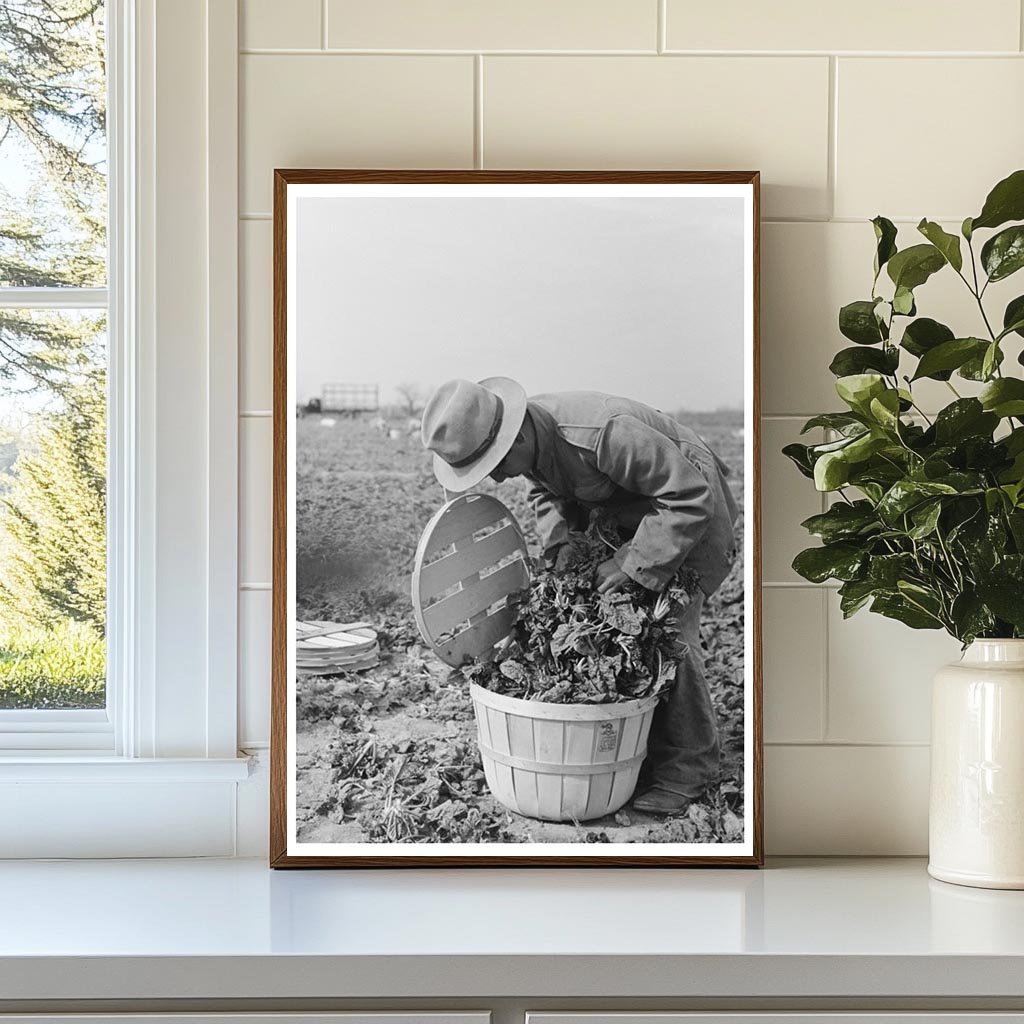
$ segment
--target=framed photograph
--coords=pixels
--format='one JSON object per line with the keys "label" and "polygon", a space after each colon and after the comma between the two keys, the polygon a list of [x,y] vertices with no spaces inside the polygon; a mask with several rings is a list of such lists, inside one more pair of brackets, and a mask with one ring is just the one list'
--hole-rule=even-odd
{"label": "framed photograph", "polygon": [[576,172],[277,170],[274,202],[274,468],[271,851],[272,866],[761,865],[762,791],[758,386],[758,172]]}

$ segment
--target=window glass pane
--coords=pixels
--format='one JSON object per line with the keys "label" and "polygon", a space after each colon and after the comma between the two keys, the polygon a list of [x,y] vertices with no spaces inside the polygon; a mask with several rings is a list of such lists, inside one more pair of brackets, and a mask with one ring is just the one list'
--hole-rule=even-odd
{"label": "window glass pane", "polygon": [[102,312],[0,309],[0,709],[103,707],[105,703],[106,489],[106,425],[105,318]]}
{"label": "window glass pane", "polygon": [[0,287],[99,286],[106,282],[106,93],[104,39],[104,6],[101,0],[0,0]]}

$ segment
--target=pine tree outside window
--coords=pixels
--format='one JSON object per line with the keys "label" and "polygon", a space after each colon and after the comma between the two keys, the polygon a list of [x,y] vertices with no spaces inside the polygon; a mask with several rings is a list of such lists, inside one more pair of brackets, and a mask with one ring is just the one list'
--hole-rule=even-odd
{"label": "pine tree outside window", "polygon": [[107,62],[104,0],[0,0],[0,733],[17,740],[7,746],[31,746],[42,731],[78,733],[74,746],[102,749],[110,742],[107,684],[107,263]]}

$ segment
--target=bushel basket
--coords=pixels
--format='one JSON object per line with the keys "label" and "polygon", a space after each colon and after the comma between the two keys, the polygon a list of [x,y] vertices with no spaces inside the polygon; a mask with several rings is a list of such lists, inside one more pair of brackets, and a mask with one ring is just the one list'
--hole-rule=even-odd
{"label": "bushel basket", "polygon": [[[473,684],[470,689],[478,730],[478,743],[488,786],[497,801],[518,814],[549,821],[585,821],[613,813],[632,797],[644,758],[657,696],[611,704],[561,704],[526,700],[495,693]],[[422,638],[438,657],[454,667],[491,654],[495,645],[508,637],[516,617],[507,599],[529,588],[530,579],[525,540],[514,516],[504,504],[489,495],[464,494],[448,502],[431,518],[419,542],[411,593]]]}
{"label": "bushel basket", "polygon": [[496,799],[515,813],[550,821],[583,821],[614,813],[632,797],[647,749],[647,741],[658,696],[611,704],[558,704],[526,700],[498,694],[473,684],[470,688],[478,730],[478,743],[488,786]]}

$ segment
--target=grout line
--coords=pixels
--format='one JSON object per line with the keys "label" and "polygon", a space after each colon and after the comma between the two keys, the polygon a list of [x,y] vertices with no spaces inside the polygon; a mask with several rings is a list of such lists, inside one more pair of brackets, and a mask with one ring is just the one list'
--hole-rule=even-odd
{"label": "grout line", "polygon": [[[764,216],[760,219],[762,224],[858,224],[867,225],[871,220],[870,216],[857,217],[853,216],[810,216],[802,217],[798,216],[778,217]],[[920,216],[901,215],[887,218],[897,225],[909,225],[916,226],[920,221]],[[961,219],[951,216],[941,216],[934,218],[937,222],[959,227]]]}
{"label": "grout line", "polygon": [[251,592],[270,591],[273,586],[269,583],[243,583],[245,582],[239,584],[239,590],[245,592]]}
{"label": "grout line", "polygon": [[665,53],[667,48],[667,0],[657,0],[657,52],[660,56]]}
{"label": "grout line", "polygon": [[239,418],[269,418],[273,415],[271,410],[263,410],[257,409],[255,410],[243,410],[239,412]]}
{"label": "grout line", "polygon": [[816,741],[793,741],[779,740],[771,741],[765,740],[765,746],[778,747],[811,747],[834,748],[928,748],[931,744],[927,741],[855,741],[841,740],[820,742]]}
{"label": "grout line", "polygon": [[321,51],[326,51],[328,47],[328,12],[329,0],[322,0],[321,7]]}
{"label": "grout line", "polygon": [[241,47],[238,53],[249,56],[275,55],[396,56],[472,56],[477,55],[517,57],[549,56],[558,57],[578,57],[664,56],[671,57],[761,58],[767,60],[799,58],[828,58],[832,57],[889,60],[952,58],[975,60],[1021,58],[1021,50],[989,51],[891,51],[885,52],[853,50],[740,50],[690,49],[664,50],[640,48],[636,49],[487,49],[363,48]]}
{"label": "grout line", "polygon": [[762,580],[761,585],[762,590],[771,589],[800,589],[815,590],[822,589],[827,591],[838,589],[842,584],[837,581],[831,580],[820,583],[813,583],[802,580],[780,581],[766,581]]}
{"label": "grout line", "polygon": [[820,679],[821,700],[820,715],[820,737],[823,742],[827,739],[830,729],[830,717],[829,656],[830,658],[828,607],[829,596],[827,590],[823,589],[821,596],[822,609],[821,632],[821,649],[822,659]]}
{"label": "grout line", "polygon": [[484,140],[483,136],[484,124],[483,120],[484,82],[483,56],[478,54],[474,56],[473,117],[473,156],[475,169],[482,169],[484,165]]}
{"label": "grout line", "polygon": [[[827,224],[831,223],[844,224],[848,223],[866,225],[870,223],[870,217],[829,217],[813,216],[801,217],[797,216],[781,217],[768,217],[761,217],[761,224]],[[255,211],[239,213],[239,220],[272,220],[272,214],[268,212]],[[920,216],[914,217],[889,217],[897,225],[916,225],[920,220]],[[951,217],[939,217],[938,222],[947,222],[952,225],[960,223],[955,218]],[[477,55],[481,60],[481,87],[482,85],[482,55]]]}
{"label": "grout line", "polygon": [[923,50],[885,51],[859,50],[747,50],[677,49],[666,51],[666,55],[672,56],[753,57],[777,58],[812,57],[832,57],[889,60],[952,58],[959,59],[1003,59],[1020,57],[1020,51],[1011,50],[974,51],[938,50],[927,51]]}
{"label": "grout line", "polygon": [[658,56],[656,49],[578,50],[523,49],[519,50],[483,49],[429,49],[345,48],[341,47],[327,48],[281,48],[249,47],[238,50],[241,55],[248,56],[280,55],[335,56],[429,56],[444,57],[480,55],[522,57],[547,56],[564,57],[589,56],[598,57],[647,56]]}
{"label": "grout line", "polygon": [[836,189],[838,158],[838,60],[834,56],[829,58],[828,71],[828,93],[827,116],[828,135],[827,142],[827,186],[829,220],[835,216]]}
{"label": "grout line", "polygon": [[[786,412],[762,412],[760,418],[762,423],[780,421],[779,422],[808,420],[813,417],[820,415],[820,411],[800,413],[788,411]],[[928,404],[921,406],[921,411],[928,416],[933,416],[938,414],[943,407],[942,406],[932,407]]]}

